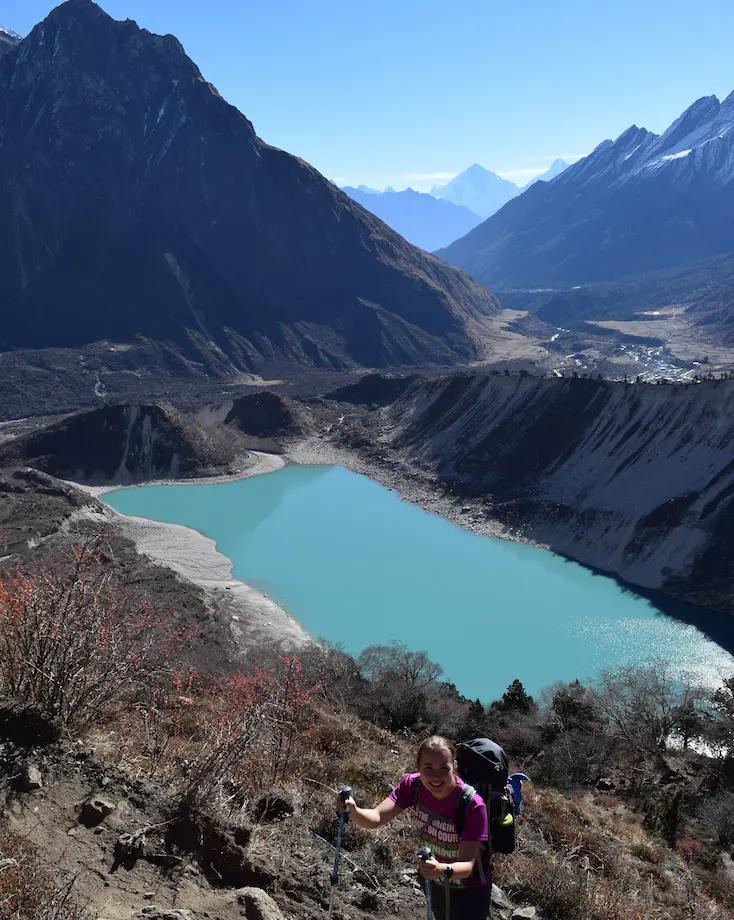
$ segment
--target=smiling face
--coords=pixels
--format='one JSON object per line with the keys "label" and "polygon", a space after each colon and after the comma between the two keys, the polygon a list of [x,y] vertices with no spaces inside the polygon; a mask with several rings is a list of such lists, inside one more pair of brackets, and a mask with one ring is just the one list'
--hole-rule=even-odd
{"label": "smiling face", "polygon": [[456,787],[457,765],[450,752],[445,750],[436,750],[434,751],[426,751],[422,753],[418,766],[422,785],[437,799],[443,799]]}

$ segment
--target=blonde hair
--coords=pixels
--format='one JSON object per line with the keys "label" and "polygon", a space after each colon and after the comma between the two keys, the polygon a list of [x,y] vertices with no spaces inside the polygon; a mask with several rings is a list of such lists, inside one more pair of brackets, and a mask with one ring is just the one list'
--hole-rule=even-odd
{"label": "blonde hair", "polygon": [[445,737],[438,735],[432,735],[424,740],[420,745],[417,752],[416,761],[416,765],[420,771],[421,760],[424,754],[443,752],[449,755],[452,762],[456,762],[456,749],[454,743]]}

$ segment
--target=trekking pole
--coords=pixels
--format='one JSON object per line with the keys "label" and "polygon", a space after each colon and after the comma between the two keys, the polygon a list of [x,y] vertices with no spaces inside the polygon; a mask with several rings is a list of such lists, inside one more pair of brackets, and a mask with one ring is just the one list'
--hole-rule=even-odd
{"label": "trekking pole", "polygon": [[[428,878],[424,878],[424,888],[426,900],[426,920],[433,920],[432,903],[432,896],[431,883]],[[433,854],[429,847],[424,846],[419,848],[418,853],[420,859],[424,862],[431,858]]]}
{"label": "trekking pole", "polygon": [[[334,894],[334,890],[339,878],[339,869],[344,829],[345,825],[348,820],[348,813],[345,809],[339,815],[336,842],[336,852],[332,871],[330,875],[331,889],[328,916],[331,918]],[[338,796],[344,803],[352,794],[352,788],[347,785],[340,785]]]}

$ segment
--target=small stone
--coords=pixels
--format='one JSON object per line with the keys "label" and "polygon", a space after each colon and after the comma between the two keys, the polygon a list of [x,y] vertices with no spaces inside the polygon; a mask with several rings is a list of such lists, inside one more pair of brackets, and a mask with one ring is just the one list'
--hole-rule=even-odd
{"label": "small stone", "polygon": [[526,907],[515,909],[512,914],[512,920],[534,920],[537,915],[537,909],[533,906]]}
{"label": "small stone", "polygon": [[72,827],[67,832],[67,836],[71,837],[76,836],[77,832],[76,828]]}
{"label": "small stone", "polygon": [[96,826],[115,810],[115,804],[99,796],[91,796],[81,805],[80,822],[90,828]]}
{"label": "small stone", "polygon": [[238,902],[245,907],[247,920],[284,920],[282,913],[273,898],[262,889],[251,887],[239,888],[236,893]]}
{"label": "small stone", "polygon": [[42,778],[42,774],[36,765],[31,763],[26,763],[22,768],[17,783],[19,791],[28,792],[37,790],[43,787]]}
{"label": "small stone", "polygon": [[491,896],[491,902],[493,906],[502,908],[510,905],[502,890],[496,885],[492,883]]}
{"label": "small stone", "polygon": [[145,900],[152,901],[155,896],[155,893],[151,891],[144,893],[143,897]]}

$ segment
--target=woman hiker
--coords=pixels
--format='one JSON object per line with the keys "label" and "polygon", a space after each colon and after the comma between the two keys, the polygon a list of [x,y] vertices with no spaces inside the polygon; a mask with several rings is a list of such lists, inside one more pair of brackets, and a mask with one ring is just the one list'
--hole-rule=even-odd
{"label": "woman hiker", "polygon": [[432,857],[418,862],[418,870],[422,877],[430,881],[432,906],[436,920],[446,920],[447,888],[449,892],[450,920],[485,920],[489,912],[491,892],[491,870],[485,855],[488,836],[487,808],[481,797],[475,793],[467,804],[461,837],[457,830],[456,819],[462,797],[463,781],[458,775],[455,746],[442,736],[433,736],[423,741],[418,750],[416,763],[418,772],[404,775],[388,797],[374,808],[360,808],[352,797],[337,800],[338,811],[346,809],[351,821],[360,828],[373,829],[387,824],[408,808],[415,808],[415,817],[419,832],[419,846],[431,848]]}

